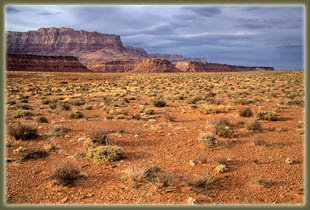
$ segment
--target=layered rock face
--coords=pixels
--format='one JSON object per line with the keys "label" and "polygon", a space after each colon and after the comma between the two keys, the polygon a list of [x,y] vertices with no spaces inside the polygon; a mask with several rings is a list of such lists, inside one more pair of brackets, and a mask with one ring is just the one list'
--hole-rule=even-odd
{"label": "layered rock face", "polygon": [[115,72],[119,73],[124,72],[128,72],[132,71],[135,67],[137,61],[135,60],[113,60],[111,61],[107,61],[101,62],[97,64],[92,67],[92,71],[97,72],[109,72],[111,73]]}
{"label": "layered rock face", "polygon": [[142,48],[138,48],[130,46],[124,46],[127,53],[132,54],[130,55],[135,55],[145,57],[149,56],[148,55],[148,53]]}
{"label": "layered rock face", "polygon": [[167,60],[163,59],[158,59],[152,58],[154,59],[144,59],[136,64],[135,67],[132,72],[139,73],[167,73],[180,72],[180,70],[178,69],[171,63]]}
{"label": "layered rock face", "polygon": [[6,32],[7,48],[7,52],[10,54],[14,53],[17,54],[36,54],[40,53],[41,55],[53,53],[58,54],[65,54],[71,51],[82,51],[91,52],[99,50],[104,48],[107,49],[115,49],[121,51],[121,52],[125,50],[120,39],[120,36],[111,34],[103,34],[96,32],[89,32],[81,30],[80,31],[76,31],[70,28],[41,28],[37,31],[19,32]]}
{"label": "layered rock face", "polygon": [[[19,32],[6,32],[6,38],[7,54],[24,54],[52,56],[74,56],[88,69],[94,72],[158,72],[203,72],[246,71],[269,70],[273,70],[273,67],[247,67],[213,63],[207,63],[206,58],[192,58],[174,54],[158,54],[160,53],[149,54],[142,48],[137,48],[130,46],[123,46],[120,36],[111,34],[103,34],[96,32],[88,32],[83,30],[77,31],[70,28],[41,28],[37,31]],[[10,66],[15,66],[24,69],[23,65],[19,65],[22,60],[14,60],[18,63],[16,65],[11,63]],[[22,61],[26,64],[26,61]],[[177,66],[176,68],[173,64]]]}
{"label": "layered rock face", "polygon": [[92,72],[80,63],[76,57],[70,56],[43,56],[35,55],[7,54],[7,71],[29,71],[52,72]]}
{"label": "layered rock face", "polygon": [[230,72],[249,71],[267,71],[274,70],[274,68],[272,67],[252,67],[242,66],[232,65],[213,63],[205,63],[195,62],[186,61],[182,62],[177,62],[175,67],[179,69],[183,72]]}
{"label": "layered rock face", "polygon": [[148,57],[151,58],[157,58],[166,59],[170,61],[171,62],[177,62],[186,61],[203,62],[207,62],[205,58],[196,58],[186,57],[181,55],[173,54],[165,54],[155,53],[151,53],[153,54],[148,54]]}
{"label": "layered rock face", "polygon": [[206,70],[206,68],[205,63],[197,62],[187,61],[183,61],[185,62],[177,62],[176,64],[176,68],[177,68],[183,72],[205,72]]}

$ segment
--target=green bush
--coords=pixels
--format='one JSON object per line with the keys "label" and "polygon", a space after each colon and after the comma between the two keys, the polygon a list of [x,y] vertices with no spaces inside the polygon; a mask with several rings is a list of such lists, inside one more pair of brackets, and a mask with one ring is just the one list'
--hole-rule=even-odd
{"label": "green bush", "polygon": [[257,115],[258,119],[263,120],[276,121],[277,119],[276,113],[275,115],[273,112],[269,111],[261,111],[257,113]]}
{"label": "green bush", "polygon": [[126,157],[126,155],[122,148],[121,148],[117,146],[97,146],[99,147],[89,149],[86,155],[87,157],[92,158],[98,161],[99,162],[108,162],[120,160]]}

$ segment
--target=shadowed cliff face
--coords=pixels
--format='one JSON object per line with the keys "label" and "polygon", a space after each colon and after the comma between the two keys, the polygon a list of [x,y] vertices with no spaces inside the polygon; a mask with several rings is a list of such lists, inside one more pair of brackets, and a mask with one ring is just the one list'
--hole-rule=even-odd
{"label": "shadowed cliff face", "polygon": [[31,55],[11,54],[7,54],[7,71],[29,71],[52,72],[92,72],[85,67],[85,66],[80,63],[76,57],[70,56],[47,56]]}

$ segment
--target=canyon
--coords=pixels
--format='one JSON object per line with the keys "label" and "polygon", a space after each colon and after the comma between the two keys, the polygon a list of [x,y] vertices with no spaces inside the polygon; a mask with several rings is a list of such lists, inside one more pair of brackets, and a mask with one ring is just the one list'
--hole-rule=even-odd
{"label": "canyon", "polygon": [[[25,32],[6,31],[7,63],[7,70],[17,70],[24,71],[30,69],[34,71],[44,71],[101,72],[137,72],[141,73],[160,72],[222,72],[255,71],[267,71],[274,70],[273,67],[242,66],[212,63],[207,62],[206,58],[193,58],[175,54],[148,53],[142,48],[137,48],[133,46],[127,46],[123,44],[119,35],[111,34],[104,34],[97,32],[90,32],[82,30],[77,31],[70,28],[58,28],[53,27],[49,28],[42,28]],[[42,65],[46,63],[48,67],[40,67],[38,64]],[[42,61],[46,58],[46,62]],[[71,63],[68,67],[68,62]]]}

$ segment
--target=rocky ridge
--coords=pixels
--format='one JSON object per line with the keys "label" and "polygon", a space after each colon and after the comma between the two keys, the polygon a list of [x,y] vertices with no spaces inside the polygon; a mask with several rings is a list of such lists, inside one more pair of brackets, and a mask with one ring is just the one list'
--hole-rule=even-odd
{"label": "rocky ridge", "polygon": [[[166,72],[208,72],[217,71],[221,72],[230,71],[250,71],[273,70],[273,67],[249,67],[212,63],[208,63],[205,58],[192,58],[179,55],[154,53],[149,54],[142,48],[138,48],[131,46],[124,46],[119,35],[109,34],[104,34],[96,32],[89,32],[82,30],[77,31],[70,28],[42,28],[25,32],[14,32],[10,31],[6,32],[6,45],[8,54],[26,54],[46,56],[74,56],[88,69],[94,72]],[[10,60],[8,69],[10,70],[18,66],[23,70],[22,63],[27,63],[20,58],[14,60],[16,64],[12,63],[13,59]],[[47,58],[47,61],[50,62],[51,58]],[[45,59],[41,57],[39,60]],[[36,59],[34,56],[32,59]]]}
{"label": "rocky ridge", "polygon": [[80,63],[76,57],[70,56],[48,56],[17,54],[7,54],[7,71],[28,71],[51,72],[92,72]]}

